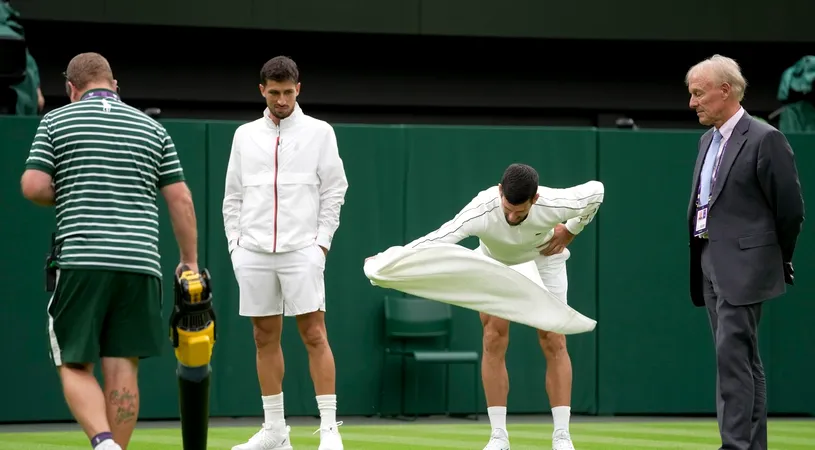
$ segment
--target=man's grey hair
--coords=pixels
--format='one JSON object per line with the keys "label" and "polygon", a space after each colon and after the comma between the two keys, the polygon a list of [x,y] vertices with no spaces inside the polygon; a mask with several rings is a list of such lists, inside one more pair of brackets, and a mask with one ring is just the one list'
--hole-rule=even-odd
{"label": "man's grey hair", "polygon": [[685,78],[685,84],[688,85],[689,80],[692,76],[704,73],[710,76],[712,81],[716,86],[725,83],[729,84],[736,99],[740,102],[743,100],[747,86],[747,82],[741,71],[740,67],[734,59],[717,54],[698,63],[689,69]]}

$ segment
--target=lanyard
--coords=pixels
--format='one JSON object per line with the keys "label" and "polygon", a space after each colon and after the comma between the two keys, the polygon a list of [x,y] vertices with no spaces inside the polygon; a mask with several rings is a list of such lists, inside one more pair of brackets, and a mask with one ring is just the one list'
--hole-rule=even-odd
{"label": "lanyard", "polygon": [[104,90],[100,90],[98,91],[93,91],[89,92],[82,96],[81,100],[100,97],[101,98],[111,98],[116,100],[120,100],[117,94],[110,91]]}

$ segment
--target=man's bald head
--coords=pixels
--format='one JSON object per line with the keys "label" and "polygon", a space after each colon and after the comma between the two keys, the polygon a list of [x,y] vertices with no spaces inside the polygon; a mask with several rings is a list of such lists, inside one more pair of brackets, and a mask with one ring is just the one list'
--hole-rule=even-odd
{"label": "man's bald head", "polygon": [[91,52],[78,54],[69,63],[65,75],[68,83],[71,87],[70,94],[72,101],[76,101],[75,96],[81,96],[86,90],[97,88],[103,88],[116,90],[116,82],[113,76],[111,67],[106,59],[101,54]]}

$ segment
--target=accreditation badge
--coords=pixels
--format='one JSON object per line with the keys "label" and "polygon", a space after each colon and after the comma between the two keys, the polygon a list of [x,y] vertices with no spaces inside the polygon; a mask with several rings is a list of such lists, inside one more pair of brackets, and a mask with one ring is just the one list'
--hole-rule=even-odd
{"label": "accreditation badge", "polygon": [[694,236],[698,237],[706,233],[707,229],[708,205],[697,207],[696,214],[696,222]]}

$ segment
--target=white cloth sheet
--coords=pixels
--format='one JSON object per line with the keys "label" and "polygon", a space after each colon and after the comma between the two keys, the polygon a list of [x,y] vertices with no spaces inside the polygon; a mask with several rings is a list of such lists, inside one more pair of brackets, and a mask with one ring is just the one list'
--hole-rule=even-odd
{"label": "white cloth sheet", "polygon": [[392,247],[364,263],[364,272],[374,286],[396,290],[410,295],[482,312],[537,329],[569,335],[594,331],[597,322],[583,315],[555,297],[541,284],[536,270],[527,270],[526,265],[508,266],[457,244],[436,243],[423,245],[417,248]]}

